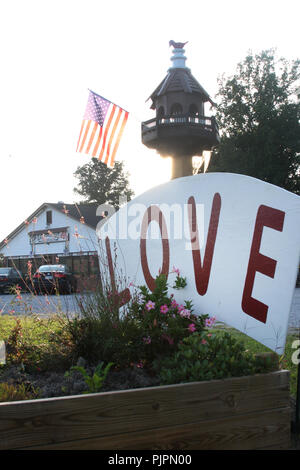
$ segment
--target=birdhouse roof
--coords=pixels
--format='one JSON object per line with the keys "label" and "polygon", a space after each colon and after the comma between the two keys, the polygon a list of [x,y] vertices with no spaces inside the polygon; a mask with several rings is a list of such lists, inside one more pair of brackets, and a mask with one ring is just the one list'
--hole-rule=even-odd
{"label": "birdhouse roof", "polygon": [[171,92],[178,92],[182,91],[186,93],[192,93],[201,94],[204,102],[209,101],[213,105],[215,104],[211,99],[209,95],[199,83],[193,76],[188,68],[170,68],[167,75],[150,96],[147,101],[151,98],[152,102],[151,109],[155,109],[155,101],[157,97],[164,95]]}

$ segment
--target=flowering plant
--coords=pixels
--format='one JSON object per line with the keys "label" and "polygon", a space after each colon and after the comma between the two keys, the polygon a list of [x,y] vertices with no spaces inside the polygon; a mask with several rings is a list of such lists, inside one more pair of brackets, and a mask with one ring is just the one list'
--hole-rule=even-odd
{"label": "flowering plant", "polygon": [[[146,286],[139,287],[139,294],[136,300],[132,303],[129,315],[134,318],[141,332],[141,346],[145,359],[151,360],[163,354],[171,354],[176,348],[180,341],[194,333],[203,331],[207,325],[208,315],[194,315],[191,301],[185,301],[182,305],[177,302],[173,294],[168,295],[168,289],[167,276],[163,274],[159,274],[156,278],[154,291],[150,292]],[[181,277],[179,271],[171,271],[176,274],[176,280],[175,284],[177,289],[185,287],[186,283],[185,278]]]}

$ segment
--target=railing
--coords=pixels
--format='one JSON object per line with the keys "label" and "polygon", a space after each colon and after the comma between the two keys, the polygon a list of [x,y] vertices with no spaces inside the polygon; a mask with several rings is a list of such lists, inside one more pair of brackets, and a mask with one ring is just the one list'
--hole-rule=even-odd
{"label": "railing", "polygon": [[218,127],[216,121],[214,117],[198,116],[194,116],[183,114],[178,114],[176,115],[169,115],[158,118],[156,118],[143,122],[142,125],[143,132],[149,132],[153,130],[158,126],[170,126],[186,124],[204,127],[209,130],[218,132]]}

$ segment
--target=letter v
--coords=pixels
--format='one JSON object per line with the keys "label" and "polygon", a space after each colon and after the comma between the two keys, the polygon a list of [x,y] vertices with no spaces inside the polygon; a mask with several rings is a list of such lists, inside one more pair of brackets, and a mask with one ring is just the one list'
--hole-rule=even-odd
{"label": "letter v", "polygon": [[196,286],[199,295],[205,295],[207,291],[210,275],[216,237],[218,228],[221,205],[221,197],[219,193],[214,194],[210,220],[208,231],[204,257],[202,266],[199,244],[199,239],[197,223],[196,208],[195,199],[191,196],[188,200],[188,212],[191,240],[193,261]]}

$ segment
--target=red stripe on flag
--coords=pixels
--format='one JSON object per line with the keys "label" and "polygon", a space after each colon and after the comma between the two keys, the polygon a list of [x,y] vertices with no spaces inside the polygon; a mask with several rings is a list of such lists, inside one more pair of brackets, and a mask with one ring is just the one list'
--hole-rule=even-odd
{"label": "red stripe on flag", "polygon": [[82,152],[83,147],[85,143],[86,138],[88,133],[91,122],[90,120],[86,122],[88,123],[87,124],[84,135],[81,145],[79,152]]}
{"label": "red stripe on flag", "polygon": [[113,105],[113,107],[108,121],[105,127],[105,133],[104,133],[102,146],[100,154],[98,158],[102,161],[103,154],[106,142],[107,135],[115,112],[116,106],[117,105]]}
{"label": "red stripe on flag", "polygon": [[94,125],[90,138],[86,151],[86,153],[89,153],[91,147],[93,143],[96,131],[99,126],[100,125],[96,122],[95,121]]}
{"label": "red stripe on flag", "polygon": [[123,132],[127,121],[128,119],[129,113],[125,111],[125,115],[124,115],[122,124],[113,150],[112,153],[111,159],[110,166],[113,166],[114,164],[115,157],[120,141]]}
{"label": "red stripe on flag", "polygon": [[94,149],[92,153],[92,157],[96,157],[97,152],[98,150],[102,135],[103,128],[101,126],[100,129],[99,135],[96,142]]}
{"label": "red stripe on flag", "polygon": [[110,150],[111,144],[113,141],[114,136],[122,113],[122,109],[120,107],[118,110],[118,114],[115,121],[110,137],[107,148],[106,157],[104,163],[107,164],[110,156]]}
{"label": "red stripe on flag", "polygon": [[79,145],[82,133],[84,126],[84,121],[82,121],[81,129],[80,132],[78,141],[76,151],[77,153]]}

